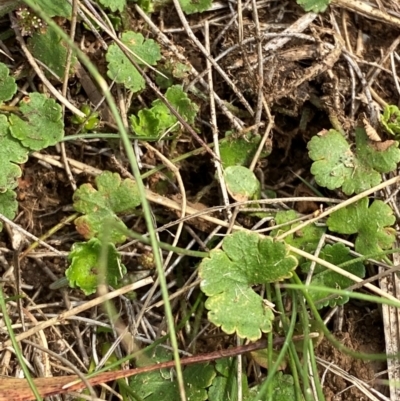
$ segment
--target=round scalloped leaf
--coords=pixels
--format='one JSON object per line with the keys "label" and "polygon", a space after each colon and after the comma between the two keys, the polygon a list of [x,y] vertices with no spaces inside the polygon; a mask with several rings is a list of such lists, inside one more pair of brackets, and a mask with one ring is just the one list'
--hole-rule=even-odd
{"label": "round scalloped leaf", "polygon": [[13,114],[9,116],[10,130],[13,137],[21,141],[24,146],[33,150],[40,150],[58,143],[63,138],[64,132],[64,126],[62,118],[62,111],[61,106],[52,99],[47,98],[45,95],[38,93],[32,93],[28,96],[23,98],[19,105],[23,118]]}
{"label": "round scalloped leaf", "polygon": [[344,182],[342,188],[343,192],[349,195],[353,193],[360,193],[373,187],[379,184],[382,180],[381,173],[388,173],[396,169],[397,164],[400,162],[400,151],[398,148],[398,142],[393,140],[381,142],[376,142],[370,141],[364,128],[356,128],[356,161],[354,170],[352,176]]}
{"label": "round scalloped leaf", "polygon": [[2,172],[0,175],[0,193],[2,193],[9,189],[15,188],[17,185],[17,180],[22,174],[21,168],[16,163],[23,163],[27,161],[28,157],[28,150],[17,140],[10,135],[9,126],[7,119],[4,115],[0,115],[0,168]]}
{"label": "round scalloped leaf", "polygon": [[122,180],[119,174],[106,171],[95,178],[97,189],[93,188],[92,184],[84,184],[73,194],[74,209],[85,214],[89,214],[101,209],[107,209],[113,213],[130,213],[134,211],[136,207],[140,205],[140,197],[137,186],[134,180],[130,179],[126,179]]}
{"label": "round scalloped leaf", "polygon": [[321,186],[325,187],[332,190],[340,187],[347,178],[351,176],[354,170],[354,155],[349,145],[343,135],[333,129],[327,132],[325,131],[316,136],[312,137],[307,146],[309,152],[309,156],[314,162],[311,168],[311,172],[315,177],[316,182]]}
{"label": "round scalloped leaf", "polygon": [[14,94],[15,94],[17,90],[17,86],[13,77],[9,76],[9,71],[8,67],[4,64],[0,62],[0,104],[5,101],[11,100]]}
{"label": "round scalloped leaf", "polygon": [[[9,189],[6,192],[0,193],[0,213],[6,217],[11,220],[14,219],[15,216],[18,209],[18,203],[16,200],[16,193]],[[3,228],[3,224],[4,223],[0,222],[0,232]]]}
{"label": "round scalloped leaf", "polygon": [[208,315],[209,321],[222,329],[225,333],[230,334],[236,333],[241,338],[246,338],[252,341],[258,340],[261,336],[262,332],[267,333],[271,331],[274,315],[272,311],[268,306],[264,304],[262,298],[250,288],[244,285],[235,285],[234,287],[225,289],[225,291],[206,300],[205,307],[209,310]]}
{"label": "round scalloped leaf", "polygon": [[[115,43],[109,46],[106,56],[106,59],[108,63],[108,70],[107,75],[118,83],[124,84],[129,89],[134,92],[137,92],[145,88],[145,81],[136,68],[132,64],[122,51]],[[144,39],[142,34],[129,31],[123,34],[121,39],[124,44],[133,51],[133,53],[141,59],[132,56],[139,64],[143,65],[148,64],[154,66],[161,57],[160,48],[158,44],[153,39]]]}
{"label": "round scalloped leaf", "polygon": [[[321,265],[316,264],[310,285],[327,287],[337,289],[344,289],[354,284],[354,281]],[[350,260],[355,259],[350,254],[350,249],[340,242],[333,245],[326,245],[321,251],[319,257],[335,265],[339,265]],[[328,306],[333,307],[337,305],[343,305],[349,301],[349,296],[338,295],[334,298],[323,302],[318,302],[316,306],[319,309]],[[356,262],[344,267],[344,270],[361,278],[364,278],[365,274],[365,268],[362,262]],[[315,303],[328,295],[327,292],[310,289],[307,291]],[[308,272],[311,262],[307,262],[302,265],[303,272]]]}
{"label": "round scalloped leaf", "polygon": [[361,200],[331,214],[327,221],[327,225],[329,230],[344,234],[358,234],[355,243],[355,250],[364,255],[380,254],[384,249],[391,248],[395,240],[395,230],[391,227],[395,222],[393,211],[390,206],[379,200],[375,200],[370,207],[368,198],[362,198]]}
{"label": "round scalloped leaf", "polygon": [[[101,242],[95,237],[88,242],[78,243],[74,243],[70,252],[68,258],[71,263],[65,273],[71,288],[80,288],[86,295],[90,295],[96,291],[98,283],[98,269],[102,246]],[[118,280],[122,278],[126,273],[126,268],[121,262],[121,257],[113,244],[108,243],[107,266],[106,281],[109,285],[114,286],[118,285]]]}
{"label": "round scalloped leaf", "polygon": [[119,174],[106,171],[95,179],[97,190],[90,184],[84,184],[76,190],[73,196],[73,204],[76,211],[85,214],[74,221],[78,232],[86,239],[97,237],[105,229],[104,225],[107,220],[110,231],[110,241],[114,243],[123,243],[126,239],[125,233],[127,228],[120,218],[115,215],[118,213],[130,213],[134,211],[136,207],[140,205],[140,196],[135,181],[128,179],[121,180]]}
{"label": "round scalloped leaf", "polygon": [[356,146],[354,154],[343,135],[334,130],[325,131],[311,139],[307,146],[309,150],[309,156],[314,162],[311,168],[311,172],[315,177],[318,184],[329,189],[335,189],[341,186],[344,193],[348,195],[355,193],[360,193],[373,187],[381,182],[381,173],[387,173],[393,171],[400,160],[400,152],[397,141],[387,141],[378,143],[370,141],[364,128],[356,128]]}
{"label": "round scalloped leaf", "polygon": [[230,166],[225,169],[224,173],[227,189],[232,198],[239,202],[246,201],[250,199],[257,199],[259,195],[260,189],[260,184],[257,178],[253,172],[249,169],[243,166]]}
{"label": "round scalloped leaf", "polygon": [[204,258],[200,266],[199,274],[202,280],[201,289],[209,297],[205,306],[209,310],[208,319],[228,334],[236,332],[239,337],[246,338],[254,341],[261,337],[261,332],[269,332],[272,327],[273,313],[260,296],[253,291],[252,286],[279,281],[292,276],[292,272],[296,267],[298,262],[296,258],[288,254],[288,248],[284,242],[274,241],[269,237],[263,238],[256,233],[238,232],[224,238],[223,250],[214,250],[210,252],[210,257]]}

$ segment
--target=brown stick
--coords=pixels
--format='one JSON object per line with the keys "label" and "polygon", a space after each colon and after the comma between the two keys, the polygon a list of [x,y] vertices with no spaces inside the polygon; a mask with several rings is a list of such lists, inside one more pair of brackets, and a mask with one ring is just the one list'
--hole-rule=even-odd
{"label": "brown stick", "polygon": [[[85,384],[74,374],[69,376],[64,376],[34,379],[34,382],[41,396],[46,397],[59,394],[64,394],[73,391],[78,391],[85,388]],[[267,341],[264,339],[250,344],[241,346],[185,358],[181,359],[181,364],[185,366],[197,363],[203,363],[222,358],[230,357],[268,347],[267,346]],[[3,375],[0,379],[0,401],[30,401],[35,399],[27,381],[24,379],[7,378]],[[100,374],[94,377],[88,378],[88,382],[93,386],[99,384],[133,376],[139,374],[167,368],[172,368],[175,364],[173,360],[144,367],[127,370],[122,370],[106,372]],[[274,344],[282,343],[285,339],[279,338],[274,341]]]}

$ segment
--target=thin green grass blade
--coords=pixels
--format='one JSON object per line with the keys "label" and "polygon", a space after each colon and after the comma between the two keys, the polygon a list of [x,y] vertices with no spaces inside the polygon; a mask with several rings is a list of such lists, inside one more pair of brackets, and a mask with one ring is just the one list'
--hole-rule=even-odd
{"label": "thin green grass blade", "polygon": [[398,354],[393,355],[381,354],[364,354],[356,352],[346,347],[335,338],[326,327],[316,307],[307,290],[312,289],[348,296],[352,298],[365,300],[374,303],[385,304],[399,308],[400,306],[400,302],[396,302],[391,300],[370,295],[323,287],[317,286],[304,286],[298,276],[294,273],[293,278],[297,284],[287,284],[280,286],[283,288],[289,288],[302,291],[302,294],[306,300],[313,315],[325,337],[340,351],[357,359],[366,360],[385,360],[393,358],[398,358]]}
{"label": "thin green grass blade", "polygon": [[21,350],[17,341],[16,340],[11,321],[8,315],[6,304],[2,287],[0,287],[0,307],[3,315],[3,319],[6,325],[8,333],[18,360],[28,382],[31,389],[33,393],[36,398],[36,400],[41,401],[42,399],[34,382],[27,366],[24,360]]}
{"label": "thin green grass blade", "polygon": [[178,349],[178,345],[174,325],[172,310],[169,300],[169,296],[165,277],[162,264],[161,255],[155,231],[153,227],[150,206],[145,194],[145,189],[135,155],[133,151],[129,136],[121,118],[114,100],[110,92],[106,81],[100,74],[97,69],[87,56],[81,51],[64,31],[50,18],[46,14],[46,13],[31,0],[23,0],[27,5],[40,15],[41,18],[50,26],[57,31],[63,40],[76,51],[76,55],[85,66],[96,81],[104,95],[117,124],[126,153],[139,189],[143,211],[150,239],[162,294],[167,321],[177,374],[178,382],[182,399],[185,393],[182,370]]}
{"label": "thin green grass blade", "polygon": [[[297,318],[297,305],[295,301],[293,304],[290,325],[287,326],[285,321],[284,326],[286,336],[285,341],[281,349],[275,362],[268,370],[268,374],[266,379],[261,386],[257,395],[254,401],[256,401],[263,398],[266,394],[270,392],[269,388],[276,373],[291,344],[293,345],[292,340],[293,335]],[[278,309],[282,314],[282,321],[285,320],[285,313],[281,297],[277,296],[281,301],[277,301],[277,305]]]}

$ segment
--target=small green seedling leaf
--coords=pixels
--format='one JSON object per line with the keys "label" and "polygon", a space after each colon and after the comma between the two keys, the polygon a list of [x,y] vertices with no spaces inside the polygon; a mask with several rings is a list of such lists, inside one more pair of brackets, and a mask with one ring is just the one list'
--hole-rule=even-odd
{"label": "small green seedling leaf", "polygon": [[396,136],[400,135],[400,111],[398,107],[394,105],[386,105],[380,119],[382,125],[387,132],[392,135]]}
{"label": "small green seedling leaf", "polygon": [[187,14],[199,13],[203,12],[207,10],[211,7],[212,3],[212,0],[179,0],[181,6],[183,11]]}
{"label": "small green seedling leaf", "polygon": [[[45,32],[35,32],[28,41],[28,47],[31,51],[34,57],[41,61],[51,71],[56,75],[58,79],[62,80],[65,74],[65,69],[67,57],[68,46],[59,35],[53,27],[48,27]],[[73,56],[71,62],[71,68],[70,73],[72,73],[77,60],[75,56]],[[55,78],[46,68],[44,71],[47,76],[51,78]]]}
{"label": "small green seedling leaf", "polygon": [[331,214],[327,221],[327,225],[329,230],[343,234],[358,234],[355,243],[355,250],[364,255],[380,254],[383,250],[391,248],[395,240],[395,231],[391,226],[396,222],[391,207],[380,200],[374,200],[370,207],[368,198],[362,198],[361,200]]}
{"label": "small green seedling leaf", "polygon": [[[100,263],[100,257],[103,245],[98,238],[92,238],[89,242],[74,243],[68,257],[70,264],[65,273],[71,288],[80,288],[86,295],[90,295],[96,291],[99,279],[99,272],[98,267]],[[119,281],[126,273],[126,268],[121,262],[121,256],[113,244],[108,243],[107,261],[106,282],[110,285],[116,287]]]}
{"label": "small green seedling leaf", "polygon": [[[18,209],[18,203],[16,200],[16,194],[13,190],[9,189],[4,192],[0,192],[0,213],[6,217],[11,220],[14,219],[15,216]],[[3,228],[3,224],[1,221],[0,223],[0,230],[1,232]]]}
{"label": "small green seedling leaf", "polygon": [[[132,115],[130,117],[131,126],[136,135],[157,140],[161,137],[164,132],[175,132],[179,127],[177,118],[173,115],[165,104],[160,100],[158,99],[152,102],[152,109],[143,109],[139,111],[138,116]],[[169,88],[166,92],[165,97],[183,118],[188,124],[193,124],[198,111],[198,106],[190,100],[186,93],[183,90],[181,86],[176,85]]]}
{"label": "small green seedling leaf", "polygon": [[92,184],[84,184],[73,194],[74,209],[84,215],[76,219],[75,223],[77,230],[86,240],[98,236],[105,230],[104,223],[110,224],[113,228],[109,228],[110,232],[110,241],[114,243],[122,243],[127,239],[122,233],[127,229],[125,225],[116,214],[124,214],[133,212],[140,203],[140,196],[135,181],[128,179],[121,180],[121,177],[116,173],[106,172],[95,178],[97,189],[93,188]]}
{"label": "small green seedling leaf", "polygon": [[117,11],[122,12],[124,9],[126,5],[126,0],[98,0],[99,3],[103,6],[110,9],[112,12],[116,12]]}
{"label": "small green seedling leaf", "polygon": [[100,122],[99,118],[99,114],[97,111],[93,112],[92,113],[90,106],[86,104],[82,105],[81,110],[86,116],[87,117],[82,117],[75,115],[71,118],[71,123],[79,125],[84,124],[82,128],[83,133],[84,132],[88,132],[92,131],[98,127]]}
{"label": "small green seedling leaf", "polygon": [[[249,165],[251,161],[254,156],[259,144],[261,140],[260,135],[254,135],[251,133],[246,134],[239,137],[235,138],[232,132],[227,132],[225,136],[228,139],[220,144],[220,155],[222,162],[223,168],[238,165],[245,166]],[[270,154],[265,152],[260,157],[266,157]]]}
{"label": "small green seedling leaf", "polygon": [[356,128],[356,148],[354,153],[343,135],[333,129],[313,137],[308,144],[309,154],[310,158],[314,161],[311,168],[311,172],[315,177],[318,184],[332,190],[341,187],[344,193],[348,195],[355,193],[360,193],[373,187],[381,182],[381,173],[387,173],[393,171],[400,160],[400,151],[398,148],[398,142],[394,141],[378,142],[373,142],[369,140],[364,128]]}
{"label": "small green seedling leaf", "polygon": [[239,202],[246,201],[250,199],[258,199],[260,194],[260,190],[261,186],[257,178],[253,172],[247,168],[243,166],[230,166],[225,169],[224,174],[227,189],[232,198]]}
{"label": "small green seedling leaf", "polygon": [[325,11],[330,3],[332,1],[330,0],[296,0],[297,4],[299,4],[306,12],[310,12],[311,11],[316,13],[320,13]]}
{"label": "small green seedling leaf", "polygon": [[[178,385],[176,379],[173,378],[170,370],[163,369],[163,370],[145,373],[134,376],[129,380],[129,384],[132,390],[142,399],[146,401],[175,400],[179,400],[180,398]],[[187,367],[183,371],[183,377],[187,399],[192,401],[204,401],[208,399],[206,390],[211,384],[216,374],[214,369],[211,365],[205,364],[199,364]],[[151,363],[159,363],[167,360],[171,360],[171,352],[161,351],[159,346],[155,355],[153,354],[148,358],[146,364],[139,363],[138,366],[146,366],[151,360]]]}
{"label": "small green seedling leaf", "polygon": [[[131,126],[134,133],[138,136],[143,137],[147,137],[156,140],[158,139],[161,131],[161,122],[160,120],[151,109],[143,109],[139,111],[138,116],[132,115],[130,117]],[[168,114],[165,118],[168,119]],[[171,122],[174,121],[170,118]]]}
{"label": "small green seedling leaf", "polygon": [[19,140],[26,147],[33,150],[40,150],[58,143],[63,138],[64,132],[64,126],[62,118],[62,111],[61,106],[56,103],[53,99],[49,99],[45,95],[38,93],[31,93],[30,95],[23,98],[18,106],[22,114],[22,118],[14,114],[10,115],[9,119],[10,127],[10,131],[13,137]]}
{"label": "small green seedling leaf", "polygon": [[4,64],[0,62],[0,105],[4,102],[9,100],[13,97],[17,90],[17,86],[14,78],[10,76],[9,75],[9,71],[8,67]]}
{"label": "small green seedling leaf", "polygon": [[208,297],[205,306],[209,311],[208,316],[209,320],[228,334],[236,332],[239,337],[254,341],[260,338],[262,332],[269,332],[272,328],[273,313],[270,308],[252,288],[253,285],[276,282],[292,276],[292,272],[296,267],[298,262],[296,258],[288,254],[288,248],[284,242],[274,241],[269,237],[263,238],[255,233],[238,232],[224,238],[222,250],[214,250],[210,252],[210,257],[204,258],[200,265],[199,274],[201,278],[201,289]]}
{"label": "small green seedling leaf", "polygon": [[[317,264],[314,271],[310,285],[321,286],[337,289],[344,289],[354,284],[352,280],[347,278],[340,274]],[[350,249],[340,242],[333,245],[326,245],[321,251],[319,257],[324,260],[329,262],[337,266],[343,263],[354,259],[350,254]],[[324,302],[317,302],[320,300],[327,297],[328,293],[310,289],[308,291],[313,301],[317,303],[317,309],[328,306],[333,307],[337,305],[343,305],[349,301],[349,296],[340,296],[338,295],[333,299],[328,300]],[[351,273],[363,279],[365,275],[365,268],[362,262],[356,262],[349,265],[344,268],[347,272]],[[310,261],[302,265],[302,269],[305,273],[309,271]]]}
{"label": "small green seedling leaf", "polygon": [[21,164],[26,162],[28,158],[28,149],[21,145],[21,143],[10,135],[9,126],[6,116],[0,114],[0,169],[2,172],[0,175],[0,193],[4,193],[9,189],[14,189],[17,185],[17,178],[21,177],[22,173],[21,168],[16,164]]}
{"label": "small green seedling leaf", "polygon": [[[131,63],[121,50],[116,44],[112,44],[108,49],[106,56],[106,59],[108,63],[108,70],[107,75],[118,83],[124,84],[126,88],[130,89],[133,92],[137,92],[145,88],[145,81],[136,68]],[[129,31],[123,34],[121,39],[124,44],[138,57],[132,56],[140,65],[155,65],[161,57],[160,48],[158,44],[153,39],[144,39],[143,34]]]}

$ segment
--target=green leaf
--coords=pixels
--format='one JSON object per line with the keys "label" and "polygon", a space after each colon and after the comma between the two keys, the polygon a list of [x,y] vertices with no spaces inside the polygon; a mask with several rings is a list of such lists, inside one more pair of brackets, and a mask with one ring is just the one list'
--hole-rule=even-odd
{"label": "green leaf", "polygon": [[[321,227],[314,224],[310,224],[298,231],[285,237],[285,242],[290,245],[306,252],[313,253],[317,248],[321,236],[325,233],[326,229],[325,227]],[[290,222],[298,218],[300,214],[293,210],[289,210],[285,211],[280,211],[275,214],[275,221],[276,225],[279,225]],[[297,222],[272,230],[270,236],[275,237],[281,235],[286,232],[299,225],[302,222]],[[304,257],[298,257],[300,264]]]}
{"label": "green leaf", "polygon": [[74,124],[81,125],[83,124],[82,128],[82,132],[88,132],[92,131],[98,127],[100,122],[99,116],[99,112],[95,111],[96,112],[92,112],[90,106],[86,104],[83,104],[80,109],[85,115],[85,117],[82,117],[75,115],[72,116],[71,121]]}
{"label": "green leaf", "polygon": [[253,172],[247,168],[243,166],[230,166],[225,169],[224,174],[227,189],[232,198],[239,202],[242,201],[246,201],[250,199],[255,199],[259,198],[260,190],[260,184],[257,178]]}
{"label": "green leaf", "polygon": [[121,13],[124,9],[126,5],[126,0],[98,0],[99,3],[105,7],[110,9],[113,12],[120,11]]}
{"label": "green leaf", "polygon": [[[160,100],[158,99],[152,102],[152,109],[143,109],[139,111],[138,116],[132,115],[130,116],[131,126],[136,135],[150,138],[159,139],[165,131],[173,132],[179,129],[179,125],[176,124],[178,120],[170,111],[166,105]],[[186,93],[183,90],[181,86],[177,85],[168,88],[165,97],[183,118],[183,119],[192,125],[198,112],[198,106],[190,100]]]}
{"label": "green leaf", "polygon": [[[146,401],[175,400],[180,400],[179,391],[177,381],[171,377],[171,370],[162,369],[164,370],[145,373],[134,376],[129,380],[129,385],[140,398]],[[206,388],[210,386],[216,374],[214,369],[211,365],[205,364],[199,364],[187,367],[183,371],[183,376],[187,399],[193,401],[203,401],[208,399]],[[153,363],[159,363],[167,360],[171,360],[170,353],[160,352],[160,347],[157,347],[155,356],[153,353],[148,359],[146,365],[140,364],[137,366],[146,366],[150,361]]]}
{"label": "green leaf", "polygon": [[[322,266],[317,264],[314,271],[310,285],[321,286],[337,289],[344,289],[354,284],[352,280],[347,278],[342,275]],[[340,242],[333,245],[326,245],[321,251],[319,256],[320,258],[337,266],[354,258],[350,254],[350,249]],[[364,278],[365,274],[365,268],[362,262],[355,262],[345,267],[344,270],[361,278]],[[349,301],[349,296],[341,296],[337,295],[337,297],[316,305],[318,309],[327,306],[333,307],[337,305],[343,305]],[[327,293],[309,289],[308,292],[312,299],[316,302],[321,299],[326,298]],[[310,261],[302,265],[303,272],[308,272],[310,267]]]}
{"label": "green leaf", "polygon": [[296,0],[299,5],[307,12],[311,11],[317,13],[324,12],[327,8],[331,1],[332,0]]}
{"label": "green leaf", "polygon": [[369,141],[364,129],[358,128],[356,131],[356,148],[354,153],[344,137],[338,132],[334,130],[313,137],[308,144],[309,154],[310,158],[314,161],[311,168],[311,173],[315,176],[316,182],[320,185],[332,190],[341,187],[344,193],[348,195],[355,193],[360,193],[373,187],[381,182],[381,173],[387,173],[393,171],[400,160],[400,151],[398,148],[398,142],[390,141],[379,143]]}
{"label": "green leaf", "polygon": [[[229,400],[236,399],[235,396],[237,393],[237,381],[236,366],[235,361],[231,358],[224,358],[216,361],[215,368],[218,374],[214,379],[211,385],[208,390],[208,401],[214,401]],[[242,374],[242,391],[243,395],[247,395],[248,391],[248,387],[247,376],[244,374]]]}
{"label": "green leaf", "polygon": [[[0,193],[0,213],[6,217],[11,220],[14,219],[15,216],[18,209],[18,203],[16,200],[16,193],[9,189],[4,192]],[[0,230],[1,232],[3,228],[3,224],[1,221],[0,223]]]}
{"label": "green leaf", "polygon": [[[175,85],[168,88],[168,89],[165,95],[166,98],[176,110],[183,118],[187,122],[190,124],[193,124],[199,108],[198,108],[197,104],[193,103],[184,91],[181,85]],[[153,102],[153,107],[157,110],[160,106],[162,109],[167,108],[161,100],[158,99]],[[170,114],[169,108],[168,113]]]}
{"label": "green leaf", "polygon": [[[245,166],[249,165],[251,161],[254,156],[259,144],[261,140],[260,135],[254,135],[250,133],[246,135],[243,135],[235,139],[234,136],[231,132],[227,132],[225,136],[227,139],[227,141],[220,143],[220,155],[222,162],[223,168],[238,165]],[[270,154],[265,153],[260,156],[262,157],[266,157]]]}
{"label": "green leaf", "polygon": [[4,64],[0,62],[0,104],[11,99],[16,92],[17,90],[17,86],[14,78],[9,76],[9,71],[8,67]]}
{"label": "green leaf", "polygon": [[[299,398],[296,398],[296,394],[295,390],[293,377],[290,375],[284,374],[281,372],[277,372],[272,380],[271,387],[273,390],[272,397],[267,401],[283,401],[296,400],[298,399],[302,401],[305,399],[300,393]],[[244,397],[242,401],[248,401],[261,400],[258,396],[259,392],[259,386],[256,386],[252,388],[251,387],[248,397]]]}
{"label": "green leaf", "polygon": [[398,107],[394,105],[386,105],[380,119],[381,123],[387,132],[391,134],[392,135],[396,136],[400,135],[400,111]]}
{"label": "green leaf", "polygon": [[116,173],[106,172],[95,178],[97,189],[93,188],[92,184],[84,184],[78,189],[74,193],[73,197],[74,209],[85,215],[75,220],[75,224],[78,231],[85,239],[96,237],[105,229],[104,224],[106,221],[110,226],[110,241],[114,243],[122,243],[127,239],[122,233],[127,229],[125,225],[116,214],[119,213],[123,214],[132,213],[136,207],[140,205],[140,198],[136,183],[130,179],[121,180],[121,177]]}
{"label": "green leaf", "polygon": [[[35,32],[28,41],[28,46],[34,57],[41,61],[44,64],[62,80],[65,74],[65,69],[67,57],[67,53],[68,45],[64,42],[55,29],[48,27],[45,32]],[[75,55],[72,58],[70,75],[72,72],[77,60]],[[54,76],[44,68],[44,73],[50,78],[54,79]]]}
{"label": "green leaf", "polygon": [[230,334],[236,332],[239,337],[254,341],[260,338],[262,332],[269,332],[272,328],[273,313],[258,294],[251,289],[253,285],[269,283],[279,281],[292,276],[292,271],[297,267],[297,259],[293,256],[288,255],[288,248],[284,242],[274,241],[269,237],[263,238],[254,233],[238,232],[224,238],[223,250],[214,250],[210,252],[210,257],[204,258],[200,265],[199,274],[201,278],[201,289],[208,297],[205,306],[209,310],[208,317],[216,326],[220,326],[225,333]]}
{"label": "green leaf", "polygon": [[0,115],[0,169],[2,172],[0,175],[0,193],[3,193],[10,189],[17,187],[17,179],[23,174],[20,168],[16,163],[20,164],[26,162],[28,158],[28,150],[17,140],[10,135],[9,126],[7,119],[4,115]]}
{"label": "green leaf", "polygon": [[[137,3],[142,9],[146,14],[150,14],[154,12],[155,8],[154,0],[137,0]],[[136,3],[136,0],[135,1]]]}
{"label": "green leaf", "polygon": [[[65,273],[71,288],[80,288],[86,295],[90,295],[96,291],[98,283],[98,269],[102,247],[103,246],[98,238],[92,238],[89,242],[74,243],[68,257],[70,264]],[[107,244],[108,249],[107,260],[106,282],[110,285],[116,287],[120,279],[126,274],[126,268],[121,262],[121,256],[112,243]]]}
{"label": "green leaf", "polygon": [[191,70],[190,66],[182,63],[180,62],[172,61],[166,62],[166,66],[168,69],[168,65],[170,66],[170,70],[172,74],[176,79],[183,80],[188,79],[189,75],[190,77]]}
{"label": "green leaf", "polygon": [[70,18],[72,13],[72,8],[70,4],[67,0],[56,0],[58,1],[50,0],[35,0],[33,1],[43,9],[49,17],[59,16],[66,18]]}
{"label": "green leaf", "polygon": [[[129,89],[134,92],[137,92],[145,88],[145,81],[138,71],[115,43],[108,48],[106,59],[108,63],[108,70],[107,75],[118,83],[124,84]],[[132,56],[139,64],[144,65],[144,63],[154,66],[161,57],[159,45],[152,39],[144,39],[143,34],[129,31],[123,34],[121,39],[123,43],[136,54],[139,58]]]}
{"label": "green leaf", "polygon": [[205,11],[211,8],[212,2],[212,0],[179,0],[181,6],[183,11],[187,14],[191,14]]}
{"label": "green leaf", "polygon": [[144,137],[149,137],[155,140],[159,138],[159,134],[161,130],[160,127],[160,122],[159,118],[155,116],[154,112],[150,109],[143,109],[139,111],[138,116],[132,115],[130,116],[130,120],[132,129],[136,135]]}
{"label": "green leaf", "polygon": [[390,249],[395,241],[395,231],[391,226],[395,223],[395,219],[392,209],[382,201],[376,199],[368,208],[369,200],[363,197],[361,200],[331,214],[327,221],[327,225],[329,230],[344,234],[358,234],[355,243],[355,250],[364,255],[378,254],[385,249]]}
{"label": "green leaf", "polygon": [[174,82],[174,77],[181,82],[187,83],[190,76],[190,72],[191,70],[189,66],[172,59],[171,60],[167,59],[163,66],[158,66],[158,71],[160,71],[164,76],[157,74],[156,79],[157,84],[160,88],[167,89],[172,86]]}
{"label": "green leaf", "polygon": [[62,118],[62,111],[61,106],[56,103],[53,99],[49,99],[45,95],[38,93],[32,93],[28,96],[23,98],[19,105],[23,118],[13,114],[9,116],[10,127],[10,131],[13,137],[21,141],[24,146],[33,150],[40,150],[58,143],[63,138],[64,132],[64,126]]}
{"label": "green leaf", "polygon": [[[256,363],[262,367],[268,369],[269,363],[269,358],[268,356],[269,352],[267,348],[263,348],[265,349],[254,350],[256,351],[251,351],[250,354],[255,363]],[[279,351],[274,349],[273,348],[270,361],[271,363],[270,367],[271,366],[277,361],[279,355]],[[278,369],[279,370],[285,370],[287,366],[287,358],[284,358],[280,363]]]}

